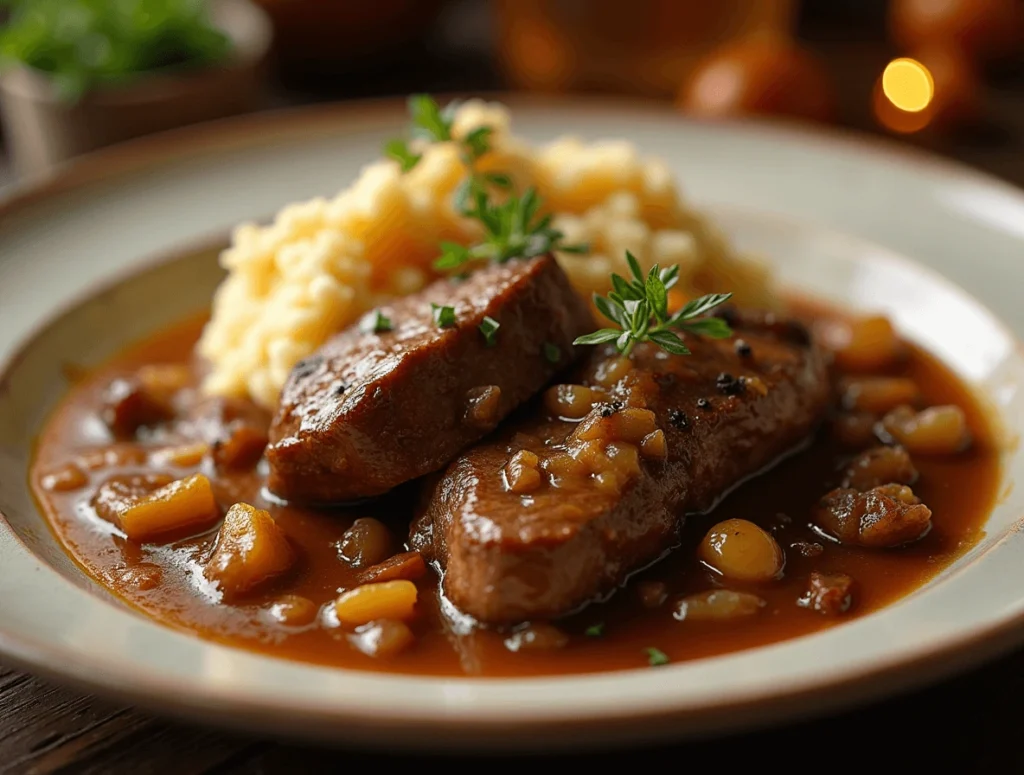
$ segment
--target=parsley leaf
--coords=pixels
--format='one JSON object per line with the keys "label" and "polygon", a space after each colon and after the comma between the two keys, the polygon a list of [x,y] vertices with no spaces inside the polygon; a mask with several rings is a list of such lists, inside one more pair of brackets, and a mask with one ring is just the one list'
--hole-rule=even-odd
{"label": "parsley leaf", "polygon": [[399,162],[402,172],[407,172],[416,166],[416,164],[422,159],[422,154],[413,153],[409,148],[407,143],[401,139],[395,139],[388,142],[385,146],[385,154],[389,157]]}
{"label": "parsley leaf", "polygon": [[496,345],[496,338],[500,323],[489,316],[485,316],[482,322],[478,327],[484,337],[487,348]]}
{"label": "parsley leaf", "polygon": [[644,651],[648,658],[648,664],[651,666],[660,666],[668,664],[670,660],[666,654],[657,648],[651,647],[644,648]]}
{"label": "parsley leaf", "polygon": [[733,294],[709,294],[692,300],[671,316],[668,309],[668,291],[678,282],[679,266],[673,266],[661,269],[656,263],[645,276],[634,254],[626,251],[626,259],[630,272],[628,279],[616,274],[610,276],[612,291],[606,296],[594,295],[593,302],[601,314],[618,328],[604,328],[576,339],[573,344],[591,345],[614,341],[618,350],[624,355],[628,355],[637,342],[651,341],[673,355],[689,355],[690,351],[676,331],[681,331],[714,338],[725,338],[733,334],[726,321],[719,318],[703,317],[711,310],[729,300]]}
{"label": "parsley leaf", "polygon": [[414,136],[436,142],[446,142],[451,140],[452,119],[451,112],[443,112],[436,101],[427,94],[416,94],[409,98],[409,111],[412,119]]}
{"label": "parsley leaf", "polygon": [[603,622],[597,623],[587,628],[584,632],[585,636],[592,638],[597,638],[603,636],[605,627],[605,625]]}
{"label": "parsley leaf", "polygon": [[392,330],[392,321],[387,317],[378,308],[362,318],[359,325],[360,331],[367,334],[388,332]]}
{"label": "parsley leaf", "polygon": [[436,325],[442,328],[454,327],[457,321],[454,308],[450,306],[431,303],[433,318]]}

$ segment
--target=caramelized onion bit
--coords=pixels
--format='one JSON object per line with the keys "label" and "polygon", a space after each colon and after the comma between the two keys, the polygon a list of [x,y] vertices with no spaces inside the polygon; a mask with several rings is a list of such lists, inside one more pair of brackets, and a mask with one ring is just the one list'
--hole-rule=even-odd
{"label": "caramelized onion bit", "polygon": [[357,577],[357,582],[361,584],[397,580],[405,580],[414,581],[424,576],[428,570],[422,555],[414,550],[395,555],[384,561],[363,570]]}
{"label": "caramelized onion bit", "polygon": [[361,569],[381,563],[392,554],[394,543],[390,530],[379,520],[372,518],[357,518],[345,532],[337,545],[339,557],[354,568]]}
{"label": "caramelized onion bit", "polygon": [[917,498],[909,487],[897,484],[887,484],[862,492],[851,489],[835,489],[822,498],[813,513],[813,522],[842,543],[873,548],[895,547],[917,540],[925,535],[931,527],[931,510]]}
{"label": "caramelized onion bit", "polygon": [[538,456],[534,453],[527,450],[520,450],[514,454],[505,467],[504,473],[509,491],[521,494],[525,494],[536,491],[543,482],[539,467],[540,463]]}
{"label": "caramelized onion bit", "polygon": [[881,415],[901,405],[908,404],[916,404],[921,398],[921,393],[916,383],[911,379],[899,377],[869,377],[865,378],[845,380],[842,386],[842,402],[845,407],[852,410]]}
{"label": "caramelized onion bit", "polygon": [[567,420],[579,420],[585,417],[591,410],[595,404],[602,400],[603,394],[589,387],[571,384],[559,384],[548,389],[544,395],[545,407],[551,416]]}
{"label": "caramelized onion bit", "polygon": [[515,632],[505,639],[504,643],[507,649],[512,652],[525,651],[538,651],[559,649],[565,647],[569,641],[569,636],[561,630],[551,624],[543,623],[531,623]]}
{"label": "caramelized onion bit", "polygon": [[784,567],[784,553],[772,535],[754,523],[740,519],[729,519],[715,525],[708,531],[698,550],[700,559],[707,565],[728,579],[741,582],[754,583],[767,582],[779,577]]}
{"label": "caramelized onion bit", "polygon": [[971,439],[965,413],[958,406],[945,405],[928,408],[916,413],[910,406],[901,406],[891,411],[883,418],[882,425],[886,432],[913,454],[934,455],[946,455],[960,452],[970,445]]}
{"label": "caramelized onion bit", "polygon": [[840,573],[828,573],[811,572],[806,592],[799,598],[797,603],[800,607],[807,608],[825,615],[834,616],[847,612],[853,606],[854,579],[848,575]]}
{"label": "caramelized onion bit", "polygon": [[821,322],[817,327],[817,332],[824,346],[833,351],[837,367],[848,372],[878,372],[895,364],[905,356],[906,350],[889,320],[882,316],[872,316],[850,321],[829,320]]}
{"label": "caramelized onion bit", "polygon": [[416,586],[412,582],[405,580],[397,580],[362,585],[341,594],[334,603],[335,612],[338,619],[343,624],[358,625],[381,619],[393,619],[402,620],[411,618],[414,614],[418,595]]}
{"label": "caramelized onion bit", "polygon": [[218,533],[214,550],[203,571],[206,578],[217,583],[226,600],[235,599],[288,570],[297,559],[287,537],[268,512],[244,503],[236,503],[228,511]]}
{"label": "caramelized onion bit", "polygon": [[501,389],[496,384],[471,388],[466,395],[466,421],[472,426],[483,429],[491,429],[499,422],[501,409]]}
{"label": "caramelized onion bit", "polygon": [[303,596],[288,594],[280,597],[269,607],[269,614],[274,620],[286,626],[293,627],[301,627],[312,623],[317,617],[319,609],[313,601]]}
{"label": "caramelized onion bit", "polygon": [[[197,474],[167,484],[140,496],[136,494],[145,489],[153,480],[146,477],[130,477],[132,484],[127,491],[106,502],[114,513],[116,522],[131,540],[143,542],[153,540],[158,537],[205,526],[214,521],[220,516],[210,481],[203,475]],[[115,485],[111,484],[112,489],[117,489]]]}
{"label": "caramelized onion bit", "polygon": [[642,441],[640,449],[644,457],[657,460],[665,460],[668,456],[668,451],[666,438],[664,433],[660,428],[645,436]]}
{"label": "caramelized onion bit", "polygon": [[889,447],[882,446],[874,448],[860,454],[849,463],[845,469],[841,487],[864,491],[881,485],[894,483],[912,485],[918,477],[918,473],[905,449],[899,446]]}
{"label": "caramelized onion bit", "polygon": [[722,589],[699,593],[682,598],[674,605],[673,618],[682,621],[726,621],[750,616],[759,613],[767,602],[753,594]]}
{"label": "caramelized onion bit", "polygon": [[347,635],[348,642],[355,648],[367,656],[384,659],[392,658],[405,651],[414,643],[415,638],[410,628],[403,621],[392,619],[379,619],[356,627],[354,631]]}
{"label": "caramelized onion bit", "polygon": [[50,492],[70,492],[80,489],[89,483],[88,475],[77,465],[73,463],[69,463],[41,477],[41,487]]}

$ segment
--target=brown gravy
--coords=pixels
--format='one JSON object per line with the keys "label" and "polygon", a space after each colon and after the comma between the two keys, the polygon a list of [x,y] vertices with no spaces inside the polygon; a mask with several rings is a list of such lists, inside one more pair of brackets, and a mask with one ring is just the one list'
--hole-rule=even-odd
{"label": "brown gravy", "polygon": [[[874,611],[920,587],[975,543],[997,495],[1000,460],[991,429],[976,399],[947,368],[922,350],[911,347],[909,358],[891,373],[909,377],[918,383],[926,404],[956,404],[965,411],[975,444],[957,456],[914,458],[921,475],[913,490],[933,511],[933,530],[916,544],[893,550],[866,550],[825,542],[807,524],[811,506],[837,482],[841,465],[853,455],[822,431],[804,450],[729,495],[712,514],[688,518],[681,546],[659,563],[637,575],[607,602],[593,605],[557,624],[571,637],[562,649],[510,652],[503,643],[508,634],[471,628],[461,633],[441,611],[434,573],[420,580],[414,646],[392,659],[374,659],[350,647],[343,630],[317,624],[291,628],[275,621],[269,610],[283,594],[301,595],[321,606],[352,584],[355,571],[339,559],[335,544],[356,517],[372,516],[387,523],[400,543],[412,514],[414,485],[359,507],[317,512],[278,505],[264,498],[260,470],[224,477],[204,464],[184,469],[149,463],[93,469],[84,488],[58,493],[42,487],[42,478],[86,451],[109,446],[110,440],[98,415],[102,392],[111,379],[151,363],[189,363],[204,320],[191,320],[138,344],[76,383],[42,432],[29,478],[42,510],[59,540],[90,575],[112,592],[160,622],[215,641],[279,657],[357,669],[428,675],[515,676],[596,672],[647,666],[651,646],[675,663],[750,648],[808,634]],[[198,569],[211,549],[216,528],[163,545],[136,545],[118,537],[88,507],[97,485],[113,474],[156,470],[180,477],[201,470],[209,475],[223,509],[240,500],[270,511],[298,550],[301,560],[291,571],[235,606],[216,602]],[[733,517],[751,520],[771,531],[787,555],[783,579],[749,588],[768,603],[758,615],[727,622],[676,621],[668,602],[651,609],[640,603],[642,582],[662,582],[671,598],[712,589],[721,582],[697,560],[695,547],[712,523]],[[797,605],[812,571],[846,573],[857,581],[855,604],[845,615],[829,617]],[[825,551],[811,559],[790,548],[796,542],[819,543]]]}

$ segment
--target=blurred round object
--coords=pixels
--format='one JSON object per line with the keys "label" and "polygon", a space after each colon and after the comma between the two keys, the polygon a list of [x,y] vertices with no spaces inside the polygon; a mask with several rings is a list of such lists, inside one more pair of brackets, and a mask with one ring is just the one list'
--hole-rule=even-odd
{"label": "blurred round object", "polygon": [[910,58],[899,58],[889,63],[882,74],[882,89],[884,94],[896,107],[909,112],[918,112],[925,109],[934,99],[934,82],[929,70],[918,61]]}
{"label": "blurred round object", "polygon": [[715,50],[697,66],[679,94],[678,103],[683,110],[694,115],[713,118],[744,115],[782,115],[818,121],[830,121],[834,116],[834,94],[828,75],[816,58],[785,37],[772,35],[752,37],[727,44]]}
{"label": "blurred round object", "polygon": [[877,81],[873,96],[875,116],[881,124],[891,130],[905,134],[918,132],[928,127],[943,131],[975,122],[980,118],[982,105],[982,82],[974,64],[956,47],[932,45],[917,49],[911,57],[890,63],[885,71],[890,72],[895,62],[912,62],[927,72],[932,86],[931,98],[922,105],[917,101],[927,93],[920,85],[897,93],[890,73],[888,89],[885,72]]}
{"label": "blurred round object", "polygon": [[572,87],[577,68],[576,53],[572,43],[555,24],[539,15],[510,13],[502,29],[500,57],[504,68],[515,79],[517,87],[542,91],[561,91]]}
{"label": "blurred round object", "polygon": [[983,61],[995,59],[1014,53],[1024,39],[1024,4],[1019,0],[891,0],[889,7],[889,24],[891,35],[902,48],[911,49],[927,45],[958,46],[970,57]]}

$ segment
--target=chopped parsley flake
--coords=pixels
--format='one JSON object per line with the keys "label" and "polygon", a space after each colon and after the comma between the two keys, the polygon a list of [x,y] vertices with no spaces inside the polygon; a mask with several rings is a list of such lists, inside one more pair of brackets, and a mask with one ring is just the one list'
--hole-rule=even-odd
{"label": "chopped parsley flake", "polygon": [[455,309],[451,306],[443,305],[439,305],[432,303],[431,305],[433,313],[433,317],[435,324],[442,328],[448,328],[456,325]]}
{"label": "chopped parsley flake", "polygon": [[651,666],[661,666],[669,663],[670,661],[667,655],[659,649],[653,647],[649,647],[644,650],[648,658],[648,664]]}
{"label": "chopped parsley flake", "polygon": [[487,347],[495,346],[497,333],[500,326],[499,322],[488,316],[485,316],[482,322],[478,327],[484,337]]}
{"label": "chopped parsley flake", "polygon": [[359,327],[362,332],[367,334],[387,332],[392,330],[392,325],[391,320],[387,317],[378,308],[365,316],[361,321]]}
{"label": "chopped parsley flake", "polygon": [[585,636],[592,638],[597,638],[603,636],[605,627],[604,622],[592,625],[585,630]]}

